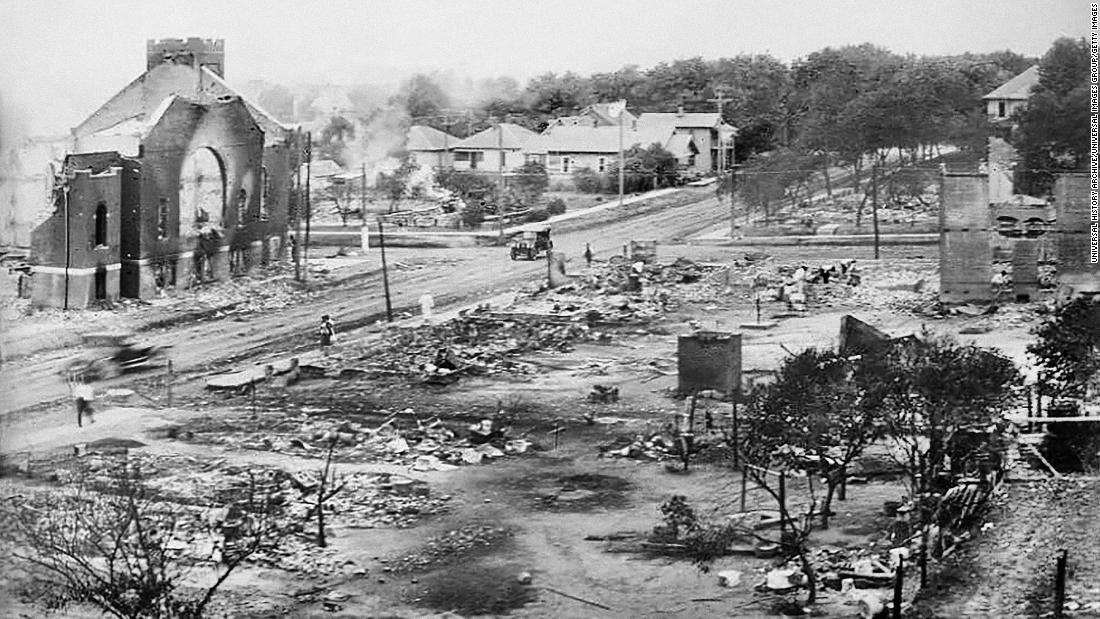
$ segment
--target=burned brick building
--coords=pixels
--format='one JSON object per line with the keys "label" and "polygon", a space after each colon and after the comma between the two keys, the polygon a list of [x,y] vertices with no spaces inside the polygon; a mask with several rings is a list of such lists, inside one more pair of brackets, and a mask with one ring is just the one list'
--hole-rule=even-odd
{"label": "burned brick building", "polygon": [[148,41],[147,70],[72,130],[73,146],[56,176],[52,214],[32,232],[32,298],[37,305],[84,307],[99,299],[150,297],[163,287],[186,287],[239,274],[280,257],[297,187],[294,174],[300,161],[300,131],[282,123],[236,93],[224,80],[225,59],[223,41],[191,38]]}
{"label": "burned brick building", "polygon": [[991,182],[987,172],[945,172],[942,176],[940,226],[940,299],[949,302],[986,302],[994,299],[998,293],[992,282],[998,271],[1009,273],[1010,292],[1007,300],[1035,301],[1040,291],[1040,265],[1050,265],[1056,274],[1056,295],[1061,298],[1100,294],[1100,264],[1091,261],[1089,233],[1089,180],[1085,174],[1064,173],[1057,176],[1051,198],[1046,201],[1017,195],[1006,201],[994,201],[991,196]]}

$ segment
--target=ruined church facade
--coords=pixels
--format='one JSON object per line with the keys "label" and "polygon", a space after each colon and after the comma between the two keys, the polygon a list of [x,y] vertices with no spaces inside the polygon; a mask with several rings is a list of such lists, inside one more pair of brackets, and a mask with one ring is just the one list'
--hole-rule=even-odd
{"label": "ruined church facade", "polygon": [[281,123],[233,91],[224,81],[224,48],[221,40],[175,39],[148,43],[147,70],[73,130],[73,153],[67,156],[55,180],[52,214],[32,232],[32,298],[37,305],[79,307],[120,297],[148,298],[164,287],[185,288],[246,273],[252,268],[280,258],[294,206],[300,151],[300,131]]}

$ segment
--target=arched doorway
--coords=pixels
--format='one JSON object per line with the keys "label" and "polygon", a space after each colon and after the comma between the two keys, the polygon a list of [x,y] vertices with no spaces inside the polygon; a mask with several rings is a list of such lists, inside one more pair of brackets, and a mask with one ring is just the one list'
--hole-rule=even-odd
{"label": "arched doorway", "polygon": [[179,236],[192,237],[212,231],[219,231],[224,227],[226,200],[226,182],[224,165],[215,151],[207,147],[203,147],[191,152],[184,161],[181,171],[179,186]]}

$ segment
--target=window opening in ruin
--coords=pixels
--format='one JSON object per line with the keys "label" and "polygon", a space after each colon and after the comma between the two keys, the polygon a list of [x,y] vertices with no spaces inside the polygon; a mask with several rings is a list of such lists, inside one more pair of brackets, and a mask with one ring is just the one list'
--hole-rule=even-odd
{"label": "window opening in ruin", "polygon": [[236,206],[237,220],[237,228],[243,228],[246,226],[248,198],[247,190],[242,188],[238,193]]}
{"label": "window opening in ruin", "polygon": [[998,101],[998,117],[1003,118],[1006,116],[1006,103],[1003,101]]}
{"label": "window opening in ruin", "polygon": [[203,147],[192,152],[185,160],[181,170],[179,186],[179,235],[194,237],[223,227],[226,208],[226,187],[224,165],[215,151],[207,147]]}
{"label": "window opening in ruin", "polygon": [[168,238],[170,234],[169,227],[169,209],[168,200],[165,198],[160,198],[158,207],[157,218],[157,223],[158,239],[164,239]]}
{"label": "window opening in ruin", "polygon": [[229,259],[230,261],[230,271],[232,275],[237,276],[247,274],[250,264],[250,256],[247,248],[235,248],[230,251]]}
{"label": "window opening in ruin", "polygon": [[107,208],[105,203],[100,202],[96,209],[94,220],[94,245],[98,247],[107,245]]}
{"label": "window opening in ruin", "polygon": [[270,206],[269,202],[271,198],[272,189],[271,185],[272,181],[265,166],[261,166],[261,189],[259,219],[266,222],[270,216]]}

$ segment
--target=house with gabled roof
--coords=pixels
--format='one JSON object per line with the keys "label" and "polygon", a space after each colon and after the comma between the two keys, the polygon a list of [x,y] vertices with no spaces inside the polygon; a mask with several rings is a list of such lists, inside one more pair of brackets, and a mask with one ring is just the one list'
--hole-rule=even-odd
{"label": "house with gabled roof", "polygon": [[500,123],[491,127],[458,141],[453,148],[453,164],[455,169],[464,170],[477,170],[489,172],[508,171],[520,166],[526,162],[524,151],[527,144],[539,135],[515,123]]}
{"label": "house with gabled roof", "polygon": [[608,173],[618,160],[620,149],[627,150],[635,146],[646,147],[654,143],[659,144],[674,155],[682,167],[692,167],[699,152],[690,133],[676,133],[671,127],[652,127],[647,129],[623,128],[620,138],[620,128],[616,126],[558,126],[551,132],[541,135],[527,144],[525,152],[529,160],[536,160],[543,164],[552,178],[567,179],[578,169],[587,168],[599,174]]}
{"label": "house with gabled roof", "polygon": [[690,135],[695,146],[700,151],[693,164],[694,169],[707,173],[718,170],[719,161],[723,161],[727,169],[733,160],[734,138],[737,132],[736,128],[726,123],[718,113],[683,112],[682,108],[676,112],[646,112],[638,116],[636,124],[638,130],[671,130],[675,133]]}
{"label": "house with gabled roof", "polygon": [[[543,134],[548,134],[558,127],[587,127],[618,126],[620,122],[619,117],[612,114],[610,108],[614,103],[596,103],[586,107],[576,115],[556,118],[549,123]],[[622,124],[627,128],[632,128],[637,120],[637,116],[625,109],[622,113]]]}
{"label": "house with gabled roof", "polygon": [[415,125],[410,127],[407,133],[406,148],[412,155],[417,164],[422,168],[450,168],[453,164],[453,156],[451,149],[462,140],[445,132],[429,126],[421,125]]}
{"label": "house with gabled roof", "polygon": [[992,122],[1007,121],[1018,110],[1023,108],[1030,97],[1032,88],[1039,83],[1039,65],[1033,65],[1027,69],[984,96],[983,99],[986,103],[987,115]]}
{"label": "house with gabled roof", "polygon": [[54,180],[49,215],[32,233],[32,298],[37,305],[80,307],[119,297],[146,298],[167,287],[185,287],[248,272],[252,266],[278,259],[284,244],[300,155],[301,133],[238,94],[224,81],[224,41],[193,38],[147,41],[147,69],[72,130],[72,149]]}

